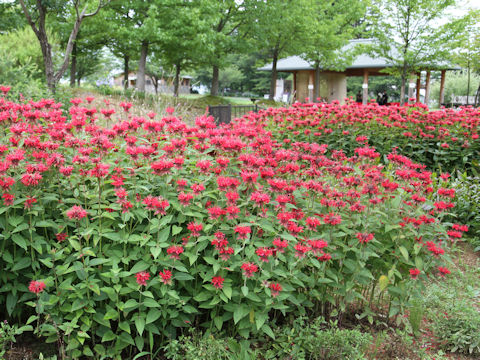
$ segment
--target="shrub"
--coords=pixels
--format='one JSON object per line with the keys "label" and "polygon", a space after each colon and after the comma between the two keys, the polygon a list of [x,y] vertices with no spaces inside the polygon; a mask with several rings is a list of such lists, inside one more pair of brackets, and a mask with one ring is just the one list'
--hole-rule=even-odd
{"label": "shrub", "polygon": [[310,322],[304,316],[295,320],[291,326],[285,326],[279,329],[276,340],[265,354],[266,359],[284,358],[317,360],[356,359],[365,359],[364,353],[372,342],[374,338],[369,334],[363,333],[358,330],[342,329],[338,328],[335,322],[327,323],[321,316]]}
{"label": "shrub", "polygon": [[231,351],[229,351],[227,340],[223,339],[217,339],[210,335],[204,336],[194,333],[190,334],[192,335],[180,336],[178,340],[172,340],[165,348],[165,358],[173,360],[223,360],[232,359],[234,355]]}
{"label": "shrub", "polygon": [[456,177],[452,183],[452,187],[456,190],[456,206],[454,212],[455,216],[455,220],[469,225],[469,230],[468,234],[470,235],[467,239],[474,245],[475,251],[480,251],[480,177],[468,176],[465,172]]}
{"label": "shrub", "polygon": [[471,306],[467,306],[463,303],[456,303],[452,306],[444,313],[438,313],[432,324],[432,329],[435,335],[439,340],[441,347],[449,351],[469,354],[480,355],[480,315],[477,309]]}
{"label": "shrub", "polygon": [[76,98],[67,114],[63,114],[58,104],[48,99],[21,105],[0,99],[1,138],[0,177],[3,203],[0,208],[2,291],[1,303],[8,315],[35,325],[35,333],[66,347],[59,349],[72,357],[94,355],[121,358],[126,352],[153,353],[154,344],[164,344],[189,327],[214,328],[247,338],[252,334],[275,336],[270,325],[287,312],[300,317],[313,307],[344,312],[350,303],[371,303],[378,286],[389,303],[388,317],[395,317],[410,305],[410,297],[422,284],[415,279],[448,274],[443,254],[450,236],[441,220],[452,206],[452,195],[444,176],[436,178],[422,166],[394,152],[386,156],[386,166],[380,164],[379,155],[372,147],[359,146],[352,157],[313,142],[281,142],[259,122],[240,121],[228,126],[216,127],[212,118],[200,117],[192,127],[172,115],[173,108],[163,117],[150,113],[148,118],[132,116],[129,104],[123,103],[125,110],[109,129],[97,125],[99,117],[115,118],[111,108],[96,109]]}
{"label": "shrub", "polygon": [[477,155],[480,149],[478,109],[465,108],[458,111],[450,109],[429,112],[422,103],[411,106],[380,106],[373,102],[364,107],[348,101],[345,105],[331,104],[293,104],[292,108],[269,109],[250,119],[262,122],[267,130],[272,130],[273,136],[281,141],[288,140],[296,142],[301,141],[323,143],[334,149],[342,149],[348,156],[352,156],[359,144],[368,144],[376,149],[383,157],[395,149],[401,154],[409,157],[414,161],[426,165],[428,169],[438,172],[453,172],[473,169],[480,170]]}

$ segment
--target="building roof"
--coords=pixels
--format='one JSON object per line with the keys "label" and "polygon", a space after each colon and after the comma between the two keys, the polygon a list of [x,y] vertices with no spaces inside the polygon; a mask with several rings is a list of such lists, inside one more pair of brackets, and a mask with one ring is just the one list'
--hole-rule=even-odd
{"label": "building roof", "polygon": [[[362,69],[366,68],[373,69],[381,69],[391,67],[394,65],[389,63],[387,59],[381,57],[375,58],[365,54],[359,54],[354,60],[352,64],[346,67],[346,70]],[[277,65],[277,71],[287,71],[285,72],[301,70],[314,70],[315,68],[314,64],[305,60],[300,56],[292,56],[278,60]],[[366,45],[370,44],[374,41],[370,39],[358,39],[356,40],[351,40],[347,45],[342,48],[342,51],[350,50],[358,45]],[[460,67],[451,64],[446,62],[441,62],[436,64],[435,68],[449,70],[460,70]],[[272,71],[272,62],[258,69],[261,71]],[[329,70],[328,68],[323,70]]]}

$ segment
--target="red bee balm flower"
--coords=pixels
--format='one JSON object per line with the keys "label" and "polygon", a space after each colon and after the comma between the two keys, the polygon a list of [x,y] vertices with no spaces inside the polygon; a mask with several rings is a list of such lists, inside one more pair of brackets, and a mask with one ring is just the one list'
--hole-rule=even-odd
{"label": "red bee balm flower", "polygon": [[274,297],[278,296],[280,291],[283,289],[279,283],[270,283],[269,287],[271,292],[271,295]]}
{"label": "red bee balm flower", "polygon": [[30,292],[37,294],[38,294],[44,290],[46,286],[44,282],[42,281],[38,281],[32,280],[34,281],[31,281],[28,288]]}
{"label": "red bee balm flower", "polygon": [[218,289],[222,289],[224,280],[224,278],[217,276],[218,277],[213,277],[211,281],[214,287]]}
{"label": "red bee balm flower", "polygon": [[411,278],[413,279],[417,279],[418,275],[420,274],[420,270],[416,268],[409,270]]}
{"label": "red bee balm flower", "polygon": [[159,272],[159,276],[161,277],[161,281],[165,284],[168,285],[172,284],[171,283],[172,274],[170,270],[165,269],[163,272]]}
{"label": "red bee balm flower", "polygon": [[241,268],[244,272],[243,273],[245,277],[249,278],[253,277],[253,274],[258,271],[258,266],[252,263],[243,263],[241,267]]}
{"label": "red bee balm flower", "polygon": [[80,206],[76,205],[66,212],[66,213],[69,218],[72,219],[80,220],[88,215],[88,214],[89,213]]}
{"label": "red bee balm flower", "polygon": [[147,272],[140,272],[136,274],[136,281],[139,285],[144,286],[148,285],[146,283],[149,279],[150,278],[150,274]]}

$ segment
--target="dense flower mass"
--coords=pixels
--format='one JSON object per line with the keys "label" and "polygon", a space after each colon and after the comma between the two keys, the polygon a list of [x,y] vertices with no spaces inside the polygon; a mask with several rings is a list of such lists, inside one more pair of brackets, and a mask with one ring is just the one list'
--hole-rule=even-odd
{"label": "dense flower mass", "polygon": [[[331,308],[322,304],[335,302],[341,309],[375,291],[379,277],[389,275],[384,290],[392,304],[391,314],[401,314],[412,292],[397,290],[418,285],[418,276],[447,276],[444,258],[446,248],[461,239],[468,226],[443,222],[455,202],[455,191],[448,187],[448,174],[435,175],[431,168],[387,144],[389,132],[403,131],[423,140],[449,144],[450,148],[434,147],[448,155],[453,149],[478,147],[478,113],[474,110],[429,112],[416,108],[321,104],[297,104],[290,108],[271,109],[249,114],[226,125],[216,126],[213,118],[204,115],[189,125],[170,113],[135,117],[135,108],[128,103],[122,105],[124,110],[115,112],[109,104],[98,112],[90,100],[74,99],[68,112],[50,100],[17,104],[0,97],[0,233],[7,234],[0,263],[3,271],[0,281],[12,314],[32,297],[24,286],[33,278],[47,279],[56,286],[44,311],[52,319],[64,321],[78,320],[79,327],[71,331],[72,346],[83,344],[87,334],[100,350],[143,344],[142,333],[156,338],[169,336],[174,329],[192,320],[221,328],[231,325],[244,336],[251,332],[270,333],[269,321],[275,313],[305,314],[309,308]],[[31,282],[28,291],[38,293],[46,289],[43,282]],[[380,130],[379,141],[370,129]],[[12,308],[11,299],[18,299],[17,308]],[[84,324],[94,324],[84,332]],[[53,339],[57,333],[44,334]]]}

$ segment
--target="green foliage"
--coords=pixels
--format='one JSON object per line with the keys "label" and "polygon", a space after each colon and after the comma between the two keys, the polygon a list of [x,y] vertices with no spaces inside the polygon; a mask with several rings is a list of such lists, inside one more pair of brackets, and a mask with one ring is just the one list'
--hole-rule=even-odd
{"label": "green foliage", "polygon": [[455,221],[469,225],[469,236],[467,239],[472,242],[476,251],[480,251],[480,177],[473,176],[469,176],[465,173],[457,175],[452,184],[456,191],[456,206],[453,213],[456,215]]}
{"label": "green foliage", "polygon": [[[478,296],[478,277],[480,274],[478,265],[467,263],[462,265],[466,268],[463,272],[459,270],[452,272],[452,276],[446,278],[442,281],[435,281],[427,287],[423,300],[426,311],[427,318],[431,319],[433,333],[444,350],[469,354],[480,355],[480,349],[480,314],[476,308]],[[459,253],[457,258],[462,259],[463,254]]]}
{"label": "green foliage", "polygon": [[[468,76],[467,71],[457,71],[453,72],[446,72],[444,95],[444,100],[446,104],[450,103],[452,99],[452,95],[461,96],[467,95],[468,81]],[[473,72],[470,75],[470,91],[468,95],[475,95],[478,88],[480,84],[480,75]],[[432,84],[431,91],[431,99],[438,101],[440,90],[440,82],[438,78],[437,81]]]}
{"label": "green foliage", "polygon": [[12,345],[12,344],[16,342],[16,337],[20,335],[24,332],[31,331],[33,330],[32,326],[28,325],[20,327],[20,328],[16,325],[10,325],[6,319],[0,323],[0,359],[4,359],[4,356],[7,351]]}
{"label": "green foliage", "polygon": [[228,343],[226,338],[216,338],[211,335],[204,335],[191,331],[191,335],[185,335],[181,336],[176,340],[170,340],[168,344],[164,347],[165,353],[165,357],[170,360],[227,360],[232,359],[234,355],[228,348]]}
{"label": "green foliage", "polygon": [[476,355],[480,355],[480,314],[474,307],[456,303],[455,305],[447,308],[445,313],[438,313],[434,319],[432,326],[434,332],[441,342],[441,347],[449,351]]}
{"label": "green foliage", "polygon": [[328,323],[321,317],[315,318],[312,322],[305,317],[299,317],[292,322],[291,326],[284,326],[275,331],[275,340],[265,352],[265,359],[277,359],[320,360],[355,360],[366,359],[364,354],[368,347],[372,343],[373,339],[370,334],[360,332],[360,330],[340,329],[335,322]]}

